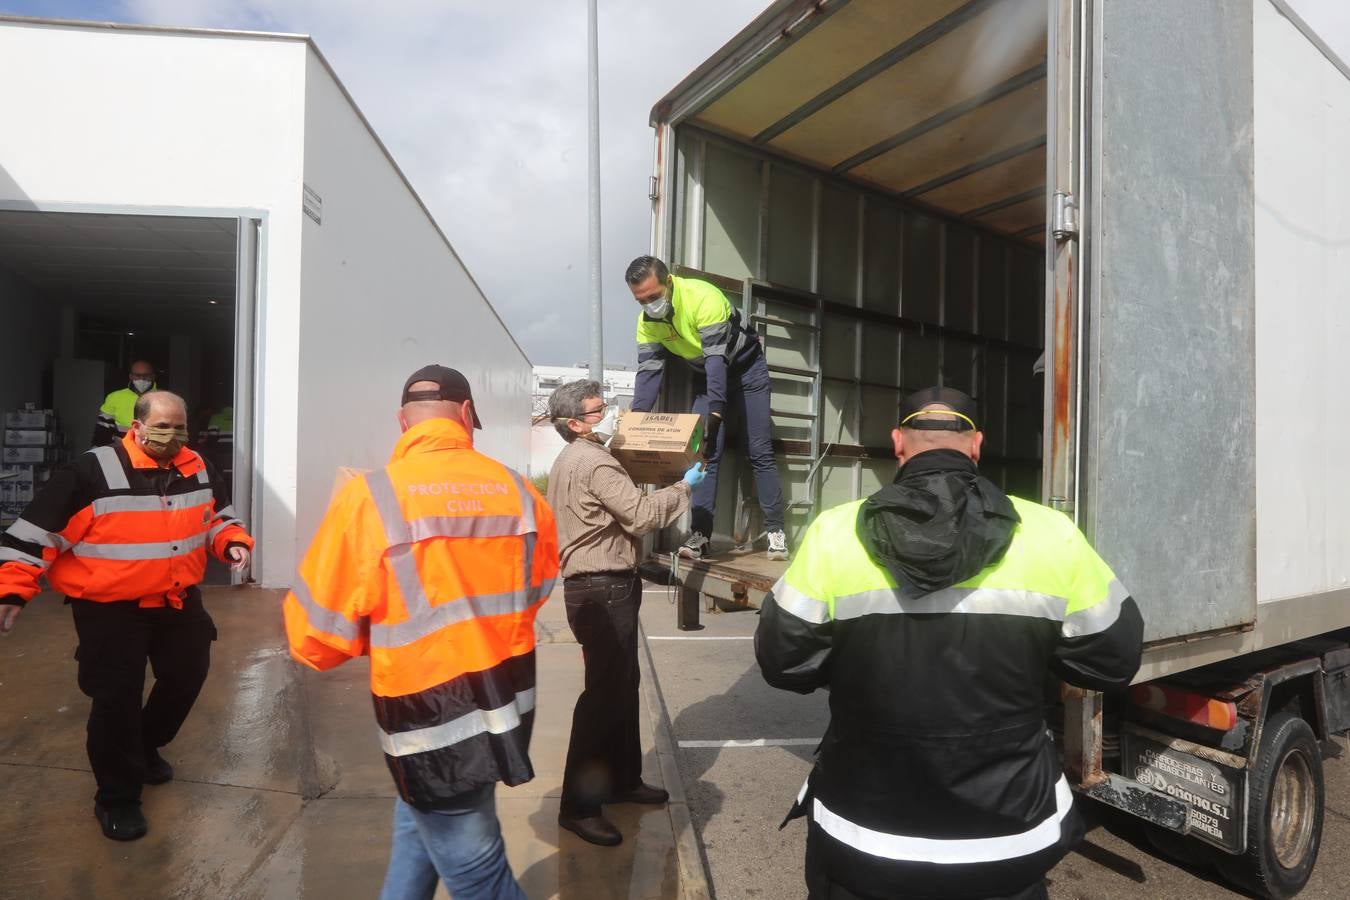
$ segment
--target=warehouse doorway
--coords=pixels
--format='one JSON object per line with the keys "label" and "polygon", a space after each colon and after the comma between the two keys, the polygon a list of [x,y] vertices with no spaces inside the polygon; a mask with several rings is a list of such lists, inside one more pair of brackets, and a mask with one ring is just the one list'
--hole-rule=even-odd
{"label": "warehouse doorway", "polygon": [[[55,466],[92,446],[100,406],[106,394],[126,387],[132,363],[149,361],[160,387],[181,394],[188,402],[191,446],[212,461],[231,485],[234,509],[247,521],[252,505],[253,334],[258,223],[254,219],[223,216],[163,215],[0,209],[0,322],[4,322],[4,352],[0,354],[0,411],[17,412],[29,406],[53,412],[44,429],[5,435],[4,460],[7,466],[29,466],[35,490]],[[0,513],[11,518],[24,501],[11,490]],[[229,571],[221,567],[210,580],[229,583]]]}

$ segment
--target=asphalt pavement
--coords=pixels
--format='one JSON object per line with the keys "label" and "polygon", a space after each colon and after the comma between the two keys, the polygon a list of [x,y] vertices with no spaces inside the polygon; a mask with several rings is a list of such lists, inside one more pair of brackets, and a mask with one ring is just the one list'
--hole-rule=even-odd
{"label": "asphalt pavement", "polygon": [[[123,844],[103,838],[92,814],[93,781],[83,747],[88,703],[76,685],[71,615],[56,596],[44,595],[24,610],[12,634],[0,642],[0,900],[104,900],[108,898],[270,900],[372,898],[378,895],[388,857],[394,788],[375,737],[367,660],[356,660],[329,673],[312,672],[287,658],[278,591],[208,587],[205,601],[219,632],[207,685],[180,733],[163,751],[176,770],[171,783],[146,788],[142,803],[151,831],[141,840]],[[696,843],[676,783],[668,806],[612,805],[605,810],[626,836],[618,848],[595,848],[556,824],[571,712],[583,680],[582,655],[567,628],[560,589],[538,616],[538,699],[531,753],[536,779],[514,788],[500,787],[495,798],[510,863],[530,900],[701,900],[706,896]],[[641,732],[646,781],[664,786],[675,771],[655,751],[657,715],[643,703]]]}
{"label": "asphalt pavement", "polygon": [[[215,588],[208,603],[220,632],[206,689],[179,737],[165,751],[177,771],[173,783],[147,789],[145,806],[152,832],[145,840],[120,845],[101,838],[90,812],[92,784],[82,746],[86,701],[75,685],[69,612],[51,597],[24,611],[15,634],[0,643],[0,832],[8,840],[0,859],[0,900],[41,898],[180,897],[282,898],[375,896],[387,857],[392,786],[375,742],[363,660],[320,675],[286,659],[276,592]],[[556,828],[557,802],[571,708],[581,684],[582,655],[568,632],[559,595],[547,604],[539,622],[539,709],[531,752],[539,776],[529,784],[497,793],[510,861],[529,897],[565,900],[801,898],[805,828],[801,820],[778,827],[810,768],[810,757],[828,721],[825,693],[804,696],[770,689],[761,679],[753,658],[754,611],[704,615],[701,632],[676,631],[673,598],[664,588],[648,588],[644,602],[643,742],[646,780],[670,788],[673,801],[665,808],[614,807],[610,811],[628,838],[619,848],[595,848]],[[1089,803],[1083,807],[1092,827],[1085,842],[1050,874],[1053,900],[1188,900],[1244,896],[1223,886],[1207,868],[1172,860],[1152,847],[1140,822]],[[1327,809],[1321,858],[1304,898],[1339,900],[1350,895],[1350,756],[1326,761]]]}
{"label": "asphalt pavement", "polygon": [[[703,614],[701,631],[678,632],[672,595],[666,588],[650,586],[644,595],[643,625],[669,722],[679,771],[713,895],[720,900],[804,898],[803,867],[805,827],[801,819],[778,828],[809,771],[811,754],[829,719],[825,692],[803,696],[770,688],[762,681],[754,660],[752,637],[758,618],[755,610]],[[1078,800],[1090,827],[1085,841],[1049,874],[1051,900],[1111,900],[1146,897],[1150,900],[1203,900],[1249,896],[1225,885],[1208,865],[1174,860],[1152,846],[1141,821],[1085,800]],[[1309,900],[1343,900],[1350,895],[1350,756],[1325,760],[1327,806],[1320,857],[1312,878],[1300,897]]]}

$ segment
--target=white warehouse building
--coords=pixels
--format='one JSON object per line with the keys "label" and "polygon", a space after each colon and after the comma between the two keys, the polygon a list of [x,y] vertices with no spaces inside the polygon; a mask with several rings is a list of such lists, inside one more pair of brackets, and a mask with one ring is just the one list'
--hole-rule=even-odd
{"label": "white warehouse building", "polygon": [[0,410],[30,402],[57,410],[64,431],[52,459],[85,449],[103,392],[125,386],[128,363],[144,357],[156,365],[161,386],[185,394],[193,410],[233,408],[233,499],[259,540],[253,576],[265,586],[286,586],[325,508],[338,466],[373,467],[384,464],[399,433],[395,415],[402,381],[417,367],[432,362],[457,367],[469,377],[485,429],[476,434],[478,448],[523,473],[529,465],[532,372],[529,362],[314,43],[305,36],[141,27],[0,17],[0,83],[16,88],[0,92]]}

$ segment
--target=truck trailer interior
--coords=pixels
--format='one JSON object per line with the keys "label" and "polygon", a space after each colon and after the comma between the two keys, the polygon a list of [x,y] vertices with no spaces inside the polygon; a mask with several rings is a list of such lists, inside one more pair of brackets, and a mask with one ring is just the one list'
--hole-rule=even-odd
{"label": "truck trailer interior", "polygon": [[[984,3],[944,1],[906,4],[856,2],[792,23],[792,40],[763,65],[699,94],[699,71],[653,110],[653,124],[674,123],[663,231],[657,243],[678,266],[719,283],[763,337],[774,382],[774,423],[791,539],[797,539],[816,511],[871,493],[890,480],[896,468],[889,436],[902,394],[935,383],[963,389],[978,401],[985,438],[982,472],[1012,493],[1040,500],[1045,286],[1047,5],[1039,0]],[[714,543],[744,544],[762,530],[751,477],[732,452],[723,466]],[[666,394],[672,409],[682,407],[688,387],[675,383]]]}

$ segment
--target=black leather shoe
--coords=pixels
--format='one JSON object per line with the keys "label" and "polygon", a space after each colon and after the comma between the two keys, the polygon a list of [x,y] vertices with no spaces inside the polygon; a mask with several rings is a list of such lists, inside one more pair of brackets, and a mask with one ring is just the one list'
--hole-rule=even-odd
{"label": "black leather shoe", "polygon": [[96,803],[95,813],[105,837],[113,840],[124,841],[136,840],[146,835],[149,826],[138,806],[107,807]]}
{"label": "black leather shoe", "polygon": [[165,783],[173,779],[173,770],[170,764],[164,760],[157,750],[150,750],[146,757],[146,776],[143,782],[148,785],[157,785]]}
{"label": "black leather shoe", "polygon": [[559,826],[577,835],[587,842],[602,846],[616,846],[622,842],[622,835],[616,827],[602,816],[597,816],[578,818],[560,815],[558,819]]}
{"label": "black leather shoe", "polygon": [[669,799],[668,791],[641,782],[638,787],[626,792],[616,795],[611,802],[620,803],[632,803],[657,805],[666,803]]}

